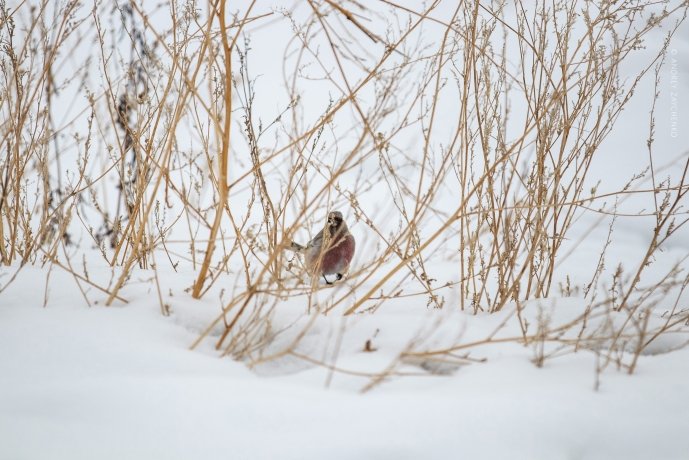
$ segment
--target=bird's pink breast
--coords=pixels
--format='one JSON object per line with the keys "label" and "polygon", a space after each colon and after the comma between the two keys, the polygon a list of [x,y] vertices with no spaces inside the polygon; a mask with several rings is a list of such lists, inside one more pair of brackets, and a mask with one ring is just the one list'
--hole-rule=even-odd
{"label": "bird's pink breast", "polygon": [[[352,260],[355,250],[355,241],[352,235],[347,235],[345,238],[332,245],[328,251],[323,256],[320,267],[322,274],[327,275],[346,272]],[[318,257],[318,254],[314,254],[314,259]]]}

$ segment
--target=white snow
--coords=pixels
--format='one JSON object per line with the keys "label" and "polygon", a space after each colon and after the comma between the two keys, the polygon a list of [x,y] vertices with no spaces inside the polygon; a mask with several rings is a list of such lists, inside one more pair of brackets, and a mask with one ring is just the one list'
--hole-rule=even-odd
{"label": "white snow", "polygon": [[[641,357],[637,372],[630,376],[612,367],[602,373],[599,390],[594,392],[596,358],[590,350],[547,359],[542,369],[533,365],[534,347],[508,343],[494,343],[470,348],[470,358],[487,361],[465,363],[446,375],[433,375],[414,363],[397,365],[395,371],[412,375],[392,376],[362,394],[372,377],[343,374],[288,356],[251,368],[230,358],[220,359],[212,346],[217,335],[211,336],[192,352],[188,347],[198,336],[199,327],[214,318],[217,307],[192,300],[180,287],[184,277],[170,272],[165,275],[172,316],[164,317],[145,283],[124,291],[128,304],[115,307],[86,307],[68,274],[53,272],[50,307],[42,308],[44,269],[25,267],[3,295],[0,317],[0,458],[7,459],[181,459],[194,458],[271,459],[370,458],[381,459],[456,458],[571,459],[685,459],[689,451],[689,349]],[[340,369],[375,373],[383,371],[419,330],[429,331],[440,317],[444,320],[425,346],[433,347],[479,340],[499,328],[495,338],[520,335],[516,320],[498,328],[509,313],[477,316],[420,309],[399,299],[375,314],[350,317],[335,365]],[[297,350],[318,358],[324,350],[332,349],[343,319],[336,315],[318,317]],[[582,299],[572,298],[546,302],[544,308],[554,312],[552,323],[567,321],[568,310],[580,306]],[[299,329],[299,314],[276,314],[277,324],[297,323],[283,334]],[[299,298],[279,306],[284,311],[300,311]],[[369,338],[373,352],[362,351]],[[90,270],[105,277],[108,270]]]}

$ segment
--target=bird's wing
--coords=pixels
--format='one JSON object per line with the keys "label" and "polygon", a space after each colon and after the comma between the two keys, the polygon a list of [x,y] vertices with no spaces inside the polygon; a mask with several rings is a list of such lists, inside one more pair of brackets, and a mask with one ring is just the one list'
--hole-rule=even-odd
{"label": "bird's wing", "polygon": [[323,230],[321,230],[315,237],[310,240],[306,248],[319,247],[322,245],[323,235]]}

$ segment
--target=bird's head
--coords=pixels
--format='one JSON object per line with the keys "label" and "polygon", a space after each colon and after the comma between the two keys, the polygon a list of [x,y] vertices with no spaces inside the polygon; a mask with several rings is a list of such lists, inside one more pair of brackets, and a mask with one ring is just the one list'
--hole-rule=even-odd
{"label": "bird's head", "polygon": [[328,226],[337,229],[342,224],[343,220],[343,216],[341,212],[337,211],[333,211],[328,214]]}

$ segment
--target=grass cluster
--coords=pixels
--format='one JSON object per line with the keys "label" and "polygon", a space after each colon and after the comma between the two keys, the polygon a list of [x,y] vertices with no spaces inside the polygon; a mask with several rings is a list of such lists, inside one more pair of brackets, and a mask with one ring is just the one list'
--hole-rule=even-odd
{"label": "grass cluster", "polygon": [[[656,100],[670,40],[687,15],[687,2],[616,1],[586,2],[433,1],[414,8],[386,0],[371,5],[339,0],[308,0],[268,10],[261,2],[173,1],[152,8],[142,1],[85,3],[38,0],[0,6],[0,263],[17,271],[26,263],[68,271],[90,305],[86,287],[105,295],[107,305],[126,301],[126,285],[137,270],[152,270],[162,313],[170,313],[158,283],[162,265],[194,273],[187,292],[196,300],[222,289],[222,310],[216,322],[226,325],[216,347],[238,358],[255,352],[270,338],[272,312],[288,297],[304,298],[304,309],[319,314],[374,314],[386,301],[407,297],[421,308],[461,309],[473,314],[514,308],[523,333],[512,340],[532,346],[553,341],[568,350],[593,349],[604,365],[614,362],[633,372],[638,357],[659,335],[681,331],[689,318],[683,295],[688,281],[684,259],[667,264],[661,275],[645,276],[686,222],[688,152],[670,152],[677,161],[665,167],[656,160]],[[298,260],[282,248],[322,228],[329,209],[342,210],[358,238],[359,253],[346,282],[326,297],[308,282]],[[595,167],[605,141],[642,81],[655,79],[656,93],[649,98],[648,141],[638,149],[648,155],[647,167],[614,191],[601,186]],[[648,225],[647,244],[636,264],[609,270],[606,258],[623,202],[641,203],[625,216]],[[580,295],[582,313],[568,325],[527,324],[520,314],[528,299]],[[561,269],[563,260],[589,235],[581,221],[610,229],[587,282],[572,282]],[[81,257],[94,252],[117,271],[107,287],[91,280]],[[403,356],[448,356],[472,343],[444,349],[403,352]],[[285,40],[255,52],[252,38],[272,32]],[[622,72],[625,65],[642,55],[646,60],[631,78]],[[648,57],[647,37],[660,33],[666,38]],[[277,74],[266,76],[252,70],[267,63]],[[0,293],[13,279],[9,268],[0,280]],[[599,328],[586,327],[596,318],[608,318]],[[546,357],[543,347],[534,360],[541,365]]]}

